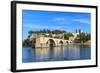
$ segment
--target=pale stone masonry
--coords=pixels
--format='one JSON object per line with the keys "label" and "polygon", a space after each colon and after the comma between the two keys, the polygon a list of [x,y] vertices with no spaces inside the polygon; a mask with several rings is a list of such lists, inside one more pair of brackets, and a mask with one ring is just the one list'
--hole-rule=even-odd
{"label": "pale stone masonry", "polygon": [[[52,34],[52,37],[49,36],[49,33],[41,34],[43,33],[37,34],[33,33],[32,35],[31,33],[30,39],[29,37],[30,41],[33,41],[34,38],[35,42],[36,43],[32,43],[36,46],[34,47],[49,47],[51,43],[53,46],[58,46],[70,44],[74,42],[74,41],[77,37],[78,34],[79,36],[79,32],[75,32],[71,34],[73,34],[73,35],[71,38],[70,36],[68,40],[65,40],[64,38],[64,34]],[[60,38],[55,38],[56,36]]]}

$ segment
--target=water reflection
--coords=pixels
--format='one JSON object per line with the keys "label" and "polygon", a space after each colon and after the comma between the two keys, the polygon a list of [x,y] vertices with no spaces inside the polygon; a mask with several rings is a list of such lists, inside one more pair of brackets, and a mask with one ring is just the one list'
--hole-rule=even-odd
{"label": "water reflection", "polygon": [[65,46],[56,47],[44,48],[23,48],[23,52],[22,50],[23,54],[22,57],[23,57],[22,61],[25,62],[36,62],[51,61],[55,61],[70,60],[75,60],[86,59],[90,59],[91,54],[90,51],[90,46],[86,45],[69,45]]}

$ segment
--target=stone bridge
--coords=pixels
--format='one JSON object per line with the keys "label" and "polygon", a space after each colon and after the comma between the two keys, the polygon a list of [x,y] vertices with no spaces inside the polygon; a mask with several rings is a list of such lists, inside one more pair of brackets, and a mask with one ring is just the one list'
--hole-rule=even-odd
{"label": "stone bridge", "polygon": [[69,44],[71,42],[68,40],[60,39],[48,37],[40,36],[42,37],[39,37],[35,38],[35,47],[45,47],[56,46],[60,46]]}

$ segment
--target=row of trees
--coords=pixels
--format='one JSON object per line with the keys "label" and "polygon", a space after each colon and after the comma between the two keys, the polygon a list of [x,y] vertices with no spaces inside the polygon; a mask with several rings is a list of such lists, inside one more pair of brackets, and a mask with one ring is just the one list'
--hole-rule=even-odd
{"label": "row of trees", "polygon": [[48,33],[57,34],[66,33],[66,31],[62,30],[54,30],[42,29],[44,30],[35,31],[31,31],[27,32],[30,34],[35,33]]}
{"label": "row of trees", "polygon": [[[66,31],[62,30],[56,30],[58,29],[54,30],[44,29],[43,30],[33,31],[32,30],[28,32],[29,34],[36,33],[50,33],[57,34],[66,33]],[[81,29],[76,29],[75,31],[77,34],[77,32],[81,33]]]}
{"label": "row of trees", "polygon": [[64,33],[64,38],[65,40],[69,40],[69,38],[75,36],[71,33],[66,33],[65,35]]}
{"label": "row of trees", "polygon": [[30,42],[28,38],[22,41],[24,42],[22,43],[23,47],[32,47],[32,42]]}
{"label": "row of trees", "polygon": [[76,37],[79,38],[79,42],[83,43],[86,42],[91,39],[91,35],[90,34],[80,33],[78,33],[80,34]]}

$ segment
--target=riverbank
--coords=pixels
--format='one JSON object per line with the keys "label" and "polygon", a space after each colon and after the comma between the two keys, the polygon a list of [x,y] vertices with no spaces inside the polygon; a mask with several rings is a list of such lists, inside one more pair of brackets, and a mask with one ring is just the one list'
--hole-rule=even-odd
{"label": "riverbank", "polygon": [[[85,43],[71,43],[70,45],[91,45],[91,42],[85,42]],[[69,45],[69,44],[68,45]]]}

